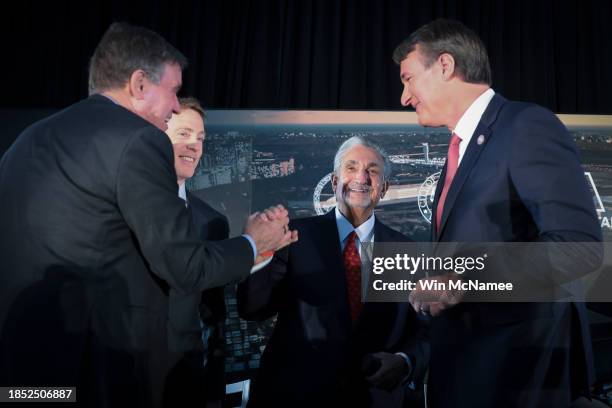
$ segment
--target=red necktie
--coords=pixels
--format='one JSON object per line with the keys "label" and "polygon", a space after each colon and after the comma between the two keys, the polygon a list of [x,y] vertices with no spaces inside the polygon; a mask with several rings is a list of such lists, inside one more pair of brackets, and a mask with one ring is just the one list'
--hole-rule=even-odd
{"label": "red necktie", "polygon": [[461,139],[453,132],[449,146],[447,158],[447,165],[443,188],[437,205],[436,222],[437,232],[439,232],[444,205],[447,195],[458,167],[459,153],[459,144]]}
{"label": "red necktie", "polygon": [[357,236],[356,232],[354,230],[348,237],[343,251],[343,255],[345,267],[347,286],[348,301],[351,319],[355,321],[359,315],[363,306],[361,300],[361,262],[355,241]]}

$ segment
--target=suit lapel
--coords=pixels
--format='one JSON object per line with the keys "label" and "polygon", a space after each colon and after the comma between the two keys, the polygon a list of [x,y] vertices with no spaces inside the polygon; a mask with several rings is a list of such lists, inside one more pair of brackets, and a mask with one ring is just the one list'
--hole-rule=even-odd
{"label": "suit lapel", "polygon": [[318,218],[319,222],[314,230],[317,234],[314,238],[313,246],[319,253],[319,257],[326,266],[325,270],[332,276],[326,277],[327,284],[334,285],[337,294],[338,316],[340,320],[340,325],[339,329],[348,336],[351,331],[352,324],[350,317],[345,267],[342,255],[340,239],[335,216],[335,212],[333,209],[326,214]]}
{"label": "suit lapel", "polygon": [[320,223],[315,229],[317,233],[314,237],[313,247],[316,248],[319,253],[320,258],[325,264],[329,266],[328,270],[334,275],[330,282],[337,282],[341,295],[346,297],[346,279],[341,249],[340,240],[335,217],[335,211],[331,210],[326,214],[318,218]]}
{"label": "suit lapel", "polygon": [[[491,127],[496,119],[501,108],[506,102],[505,98],[495,94],[484,113],[479,123],[474,132],[453,180],[445,201],[438,235],[434,231],[435,241],[439,240],[443,232],[446,223],[463,186],[469,175],[477,162],[480,155],[490,139],[493,135]],[[441,188],[437,188],[436,193],[436,206],[435,210],[437,211],[437,205]],[[440,178],[442,181],[446,170],[446,164],[443,173]],[[432,215],[435,219],[435,211]]]}
{"label": "suit lapel", "polygon": [[443,182],[445,178],[447,169],[447,163],[445,163],[441,172],[440,176],[436,185],[436,187],[432,209],[431,218],[431,242],[437,242],[438,240],[436,217],[439,200],[443,187]]}
{"label": "suit lapel", "polygon": [[[396,316],[396,310],[399,303],[389,302],[368,302],[364,304],[361,314],[355,323],[355,329],[362,329],[366,331],[365,338],[375,338],[370,331],[374,330],[375,332],[386,333],[390,331],[389,325],[393,322]],[[393,240],[385,226],[375,218],[374,231],[374,242],[380,243],[389,242]],[[362,280],[367,278],[362,275]]]}

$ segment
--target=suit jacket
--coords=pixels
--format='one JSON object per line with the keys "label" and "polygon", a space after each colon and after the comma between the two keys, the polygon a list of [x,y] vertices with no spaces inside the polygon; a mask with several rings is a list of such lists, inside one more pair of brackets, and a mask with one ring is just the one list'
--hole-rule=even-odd
{"label": "suit jacket", "polygon": [[[362,359],[366,354],[381,351],[407,353],[414,365],[412,379],[422,377],[428,356],[428,347],[426,341],[426,326],[418,320],[411,307],[404,303],[366,303],[358,320],[353,324],[349,316],[345,273],[335,215],[333,211],[325,215],[291,221],[291,228],[299,231],[299,241],[276,253],[271,263],[263,269],[250,275],[248,279],[238,285],[238,310],[243,319],[262,320],[278,314],[276,325],[263,354],[260,367],[252,385],[249,406],[339,406],[370,406],[368,391],[361,368]],[[404,242],[407,238],[376,220],[374,228],[375,242]]]}
{"label": "suit jacket", "polygon": [[[576,146],[565,128],[554,114],[536,105],[509,101],[499,95],[495,95],[481,118],[450,187],[444,206],[439,234],[432,216],[432,240],[440,242],[460,242],[601,241],[601,233],[590,194],[580,165]],[[584,303],[559,302],[555,303],[461,303],[433,319],[430,333],[432,352],[429,377],[430,402],[432,407],[533,407],[568,406],[571,399],[581,392],[587,392],[592,379],[592,353]],[[436,190],[433,211],[435,215],[443,184],[439,182]],[[446,167],[439,179],[444,180]]]}
{"label": "suit jacket", "polygon": [[[176,362],[166,380],[166,391],[164,398],[167,406],[202,407],[209,401],[221,401],[225,394],[225,367],[224,358],[225,340],[223,327],[226,313],[224,286],[206,290],[201,293],[183,294],[171,288],[169,294],[169,313],[174,324],[173,328],[181,334],[173,337],[182,341],[173,345],[177,350],[181,350],[185,353],[180,360]],[[195,195],[187,190],[187,200],[192,216],[193,222],[202,240],[218,241],[229,238],[229,224],[227,218]],[[203,349],[202,322],[210,332],[207,341],[207,349]]]}
{"label": "suit jacket", "polygon": [[246,276],[253,262],[249,241],[241,237],[220,242],[201,242],[192,221],[190,212],[178,196],[171,143],[165,134],[143,119],[100,95],[94,95],[26,129],[2,158],[0,165],[0,258],[3,262],[0,277],[0,379],[3,384],[38,385],[76,385],[79,389],[79,402],[83,405],[112,406],[124,405],[154,407],[161,404],[166,374],[177,357],[169,345],[180,341],[168,308],[168,287],[185,294],[223,285]]}

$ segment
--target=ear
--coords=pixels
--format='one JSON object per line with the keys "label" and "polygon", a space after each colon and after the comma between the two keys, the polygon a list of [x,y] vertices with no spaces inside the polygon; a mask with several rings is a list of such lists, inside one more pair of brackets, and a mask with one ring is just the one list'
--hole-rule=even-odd
{"label": "ear", "polygon": [[380,199],[384,198],[385,195],[388,190],[389,186],[389,182],[387,181],[386,180],[383,184],[380,195]]}
{"label": "ear", "polygon": [[332,189],[335,194],[338,184],[338,176],[334,173],[332,173],[331,180]]}
{"label": "ear", "polygon": [[442,53],[438,58],[438,62],[442,69],[442,73],[443,77],[447,80],[453,77],[455,68],[455,63],[454,58],[451,54],[447,53]]}
{"label": "ear", "polygon": [[128,85],[130,94],[132,96],[139,100],[144,98],[145,91],[149,81],[144,70],[138,69],[131,74]]}

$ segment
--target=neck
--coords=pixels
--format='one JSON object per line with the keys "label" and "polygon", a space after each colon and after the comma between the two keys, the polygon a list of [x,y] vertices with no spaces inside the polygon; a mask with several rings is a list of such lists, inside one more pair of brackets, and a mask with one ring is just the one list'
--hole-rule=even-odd
{"label": "neck", "polygon": [[457,84],[457,89],[450,94],[457,96],[451,100],[449,116],[451,118],[447,126],[451,132],[452,132],[463,115],[476,99],[490,88],[485,84],[474,84],[461,82]]}
{"label": "neck", "polygon": [[339,206],[339,210],[346,219],[350,222],[352,226],[356,228],[368,220],[372,214],[373,209],[369,208],[353,208],[346,206]]}
{"label": "neck", "polygon": [[138,114],[134,106],[128,93],[125,89],[112,89],[99,93],[113,100],[114,102],[128,110],[136,114]]}

